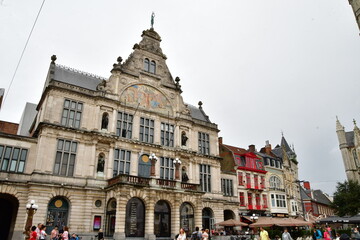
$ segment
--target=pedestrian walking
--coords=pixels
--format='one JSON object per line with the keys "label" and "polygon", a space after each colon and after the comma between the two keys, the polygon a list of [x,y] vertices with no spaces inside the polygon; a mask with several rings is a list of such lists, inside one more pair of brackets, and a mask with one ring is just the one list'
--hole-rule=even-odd
{"label": "pedestrian walking", "polygon": [[55,226],[53,230],[51,232],[50,239],[53,240],[58,240],[59,231],[58,230],[58,226]]}
{"label": "pedestrian walking", "polygon": [[37,240],[37,234],[36,229],[37,227],[36,226],[32,226],[31,231],[30,240]]}
{"label": "pedestrian walking", "polygon": [[284,232],[282,234],[282,240],[293,240],[290,234],[291,233],[289,233],[287,228],[284,228]]}
{"label": "pedestrian walking", "polygon": [[100,228],[98,233],[97,238],[99,240],[103,240],[104,238],[103,230]]}
{"label": "pedestrian walking", "polygon": [[176,239],[177,240],[186,240],[186,234],[183,228],[180,228],[179,233]]}
{"label": "pedestrian walking", "polygon": [[209,229],[205,229],[203,233],[202,234],[202,239],[205,240],[209,240]]}
{"label": "pedestrian walking", "polygon": [[65,226],[64,229],[64,231],[62,235],[62,240],[69,240],[69,234],[68,230],[69,232],[69,227]]}
{"label": "pedestrian walking", "polygon": [[46,232],[46,226],[44,225],[42,225],[40,229],[40,235],[39,240],[45,240],[47,235]]}
{"label": "pedestrian walking", "polygon": [[270,240],[268,233],[263,227],[260,227],[260,240]]}

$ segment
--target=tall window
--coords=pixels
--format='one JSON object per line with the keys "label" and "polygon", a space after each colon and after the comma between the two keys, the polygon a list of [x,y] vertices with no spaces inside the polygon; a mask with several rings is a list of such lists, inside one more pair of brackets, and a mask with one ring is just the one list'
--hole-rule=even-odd
{"label": "tall window", "polygon": [[83,110],[83,103],[78,102],[76,101],[65,99],[64,104],[62,116],[61,121],[61,125],[69,127],[78,128],[80,128],[81,115]]}
{"label": "tall window", "polygon": [[222,192],[224,196],[233,196],[233,181],[230,179],[221,179],[221,181],[222,185],[221,183]]}
{"label": "tall window", "polygon": [[14,172],[23,172],[26,160],[28,150],[26,149],[16,148],[16,147],[0,145],[0,161],[1,171]]}
{"label": "tall window", "polygon": [[261,208],[260,198],[260,194],[255,194],[256,208],[259,209]]}
{"label": "tall window", "polygon": [[173,180],[174,178],[174,166],[173,159],[164,157],[161,157],[160,160],[160,178],[162,179]]}
{"label": "tall window", "polygon": [[296,201],[291,201],[291,206],[292,212],[298,212],[298,208],[297,203]]}
{"label": "tall window", "polygon": [[240,206],[245,206],[245,199],[244,192],[241,192],[239,193],[240,197],[239,195],[240,199]]}
{"label": "tall window", "polygon": [[258,175],[254,175],[254,185],[255,189],[258,189],[259,188],[258,179]]}
{"label": "tall window", "polygon": [[242,186],[244,185],[243,174],[242,172],[238,172],[238,183],[241,187]]}
{"label": "tall window", "polygon": [[140,120],[140,130],[139,137],[140,141],[149,143],[153,143],[154,141],[154,120],[149,119],[141,117]]}
{"label": "tall window", "polygon": [[247,188],[251,188],[251,182],[250,173],[246,173],[246,186]]}
{"label": "tall window", "polygon": [[122,137],[131,139],[132,137],[132,131],[133,119],[133,115],[121,112],[118,112],[117,118],[117,122],[116,135]]}
{"label": "tall window", "polygon": [[265,188],[265,180],[264,176],[261,176],[260,188],[263,189]]}
{"label": "tall window", "polygon": [[149,59],[145,58],[144,61],[144,69],[145,71],[149,71],[150,66],[150,62]]}
{"label": "tall window", "polygon": [[199,152],[203,154],[208,155],[210,154],[209,134],[200,132],[198,134],[198,142]]}
{"label": "tall window", "polygon": [[161,145],[172,147],[174,146],[174,125],[173,125],[166,123],[161,123]]}
{"label": "tall window", "polygon": [[211,192],[211,178],[210,165],[206,165],[200,164],[200,183],[202,191],[209,192]]}
{"label": "tall window", "polygon": [[271,201],[272,207],[278,207],[285,208],[286,206],[286,204],[285,195],[275,194],[271,194]]}
{"label": "tall window", "polygon": [[270,188],[278,189],[281,188],[281,181],[279,177],[275,176],[271,176],[269,180],[270,184]]}
{"label": "tall window", "polygon": [[77,147],[78,143],[74,141],[66,140],[59,139],[58,141],[55,161],[54,172],[55,175],[68,176],[73,176],[76,156]]}
{"label": "tall window", "polygon": [[248,205],[249,209],[251,209],[253,205],[252,195],[253,194],[248,192],[247,194],[248,196]]}
{"label": "tall window", "polygon": [[262,195],[263,199],[263,208],[267,208],[268,206],[267,199],[267,195],[265,194]]}
{"label": "tall window", "polygon": [[114,154],[114,162],[113,175],[114,177],[120,174],[129,174],[130,170],[130,163],[131,155],[131,151],[119,149],[115,149]]}
{"label": "tall window", "polygon": [[149,72],[155,74],[156,72],[156,65],[155,61],[151,61],[150,63],[150,67]]}

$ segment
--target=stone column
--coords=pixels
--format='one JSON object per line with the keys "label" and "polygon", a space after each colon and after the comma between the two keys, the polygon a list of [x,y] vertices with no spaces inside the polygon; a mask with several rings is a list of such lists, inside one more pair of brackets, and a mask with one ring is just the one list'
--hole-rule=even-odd
{"label": "stone column", "polygon": [[116,191],[118,191],[116,195],[117,202],[116,211],[116,220],[115,231],[113,237],[114,240],[124,240],[126,239],[125,234],[126,206],[127,202],[126,193],[123,193],[123,189],[119,189]]}
{"label": "stone column", "polygon": [[149,191],[149,199],[146,204],[145,209],[146,209],[145,216],[145,238],[147,238],[149,240],[155,240],[156,238],[155,234],[154,233],[154,215],[155,199],[156,193],[155,191],[151,191],[150,193]]}

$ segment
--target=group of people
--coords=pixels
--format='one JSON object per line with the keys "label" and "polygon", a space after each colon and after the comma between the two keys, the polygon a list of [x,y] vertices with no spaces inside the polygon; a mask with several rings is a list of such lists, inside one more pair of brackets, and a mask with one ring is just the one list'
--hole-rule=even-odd
{"label": "group of people", "polygon": [[[191,235],[191,240],[209,240],[209,229],[203,229],[200,231],[199,232],[199,227],[196,227],[194,232]],[[181,227],[178,235],[176,235],[175,240],[186,240],[187,238],[187,236],[185,230],[182,228]]]}
{"label": "group of people", "polygon": [[[50,235],[50,239],[53,240],[79,240],[78,236],[75,234],[73,233],[70,237],[69,232],[69,228],[66,226],[63,227],[63,229],[59,230],[58,226],[55,226],[53,230],[51,231]],[[44,224],[40,223],[36,226],[33,226],[31,229],[30,240],[45,240],[47,235],[46,231],[46,227]]]}

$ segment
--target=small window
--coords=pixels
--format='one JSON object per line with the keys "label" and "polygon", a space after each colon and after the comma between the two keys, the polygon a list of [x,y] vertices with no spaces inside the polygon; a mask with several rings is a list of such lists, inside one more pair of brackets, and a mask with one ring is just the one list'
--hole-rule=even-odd
{"label": "small window", "polygon": [[64,105],[61,120],[61,125],[68,127],[79,128],[80,128],[81,117],[83,109],[83,103],[66,99],[65,98]]}
{"label": "small window", "polygon": [[150,62],[149,59],[145,58],[144,63],[144,69],[145,71],[149,71],[150,66]]}
{"label": "small window", "polygon": [[156,72],[156,65],[155,61],[151,61],[150,66],[149,72],[155,74]]}

